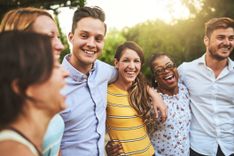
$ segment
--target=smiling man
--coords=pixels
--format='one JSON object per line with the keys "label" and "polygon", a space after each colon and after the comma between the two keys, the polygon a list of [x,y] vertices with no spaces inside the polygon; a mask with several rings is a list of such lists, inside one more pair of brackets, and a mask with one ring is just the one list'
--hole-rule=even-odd
{"label": "smiling man", "polygon": [[206,53],[200,58],[188,63],[183,63],[179,68],[179,72],[182,80],[188,88],[190,93],[192,117],[191,128],[191,145],[190,156],[215,156],[234,155],[234,62],[229,58],[234,46],[234,20],[226,17],[214,18],[208,21],[205,25],[205,32],[204,43],[206,47]]}
{"label": "smiling man", "polygon": [[105,134],[106,108],[107,87],[108,83],[116,79],[117,74],[115,68],[96,59],[101,54],[104,44],[104,38],[106,31],[106,26],[104,22],[105,18],[104,12],[98,7],[84,7],[76,10],[73,17],[72,31],[68,35],[69,40],[72,45],[72,52],[64,58],[62,66],[69,71],[70,75],[67,81],[68,84],[63,93],[67,96],[66,102],[68,106],[66,110],[61,113],[65,123],[65,129],[61,144],[62,156],[75,156],[79,155],[84,156],[89,156],[104,155],[104,138]]}

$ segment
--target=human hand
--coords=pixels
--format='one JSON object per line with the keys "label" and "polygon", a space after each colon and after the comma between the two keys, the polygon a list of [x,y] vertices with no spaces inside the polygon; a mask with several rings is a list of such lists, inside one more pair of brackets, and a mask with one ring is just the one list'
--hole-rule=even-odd
{"label": "human hand", "polygon": [[121,146],[120,142],[108,141],[105,147],[105,148],[107,155],[108,156],[119,156],[124,154],[122,144]]}
{"label": "human hand", "polygon": [[156,116],[157,119],[162,122],[165,122],[167,118],[167,106],[163,103],[165,102],[161,103],[158,103],[157,101],[157,104],[153,104],[154,109]]}
{"label": "human hand", "polygon": [[154,111],[157,119],[160,119],[161,122],[165,122],[167,118],[167,107],[159,94],[159,93],[156,92],[153,88],[149,87],[148,88],[148,92],[151,97],[153,106],[154,107]]}

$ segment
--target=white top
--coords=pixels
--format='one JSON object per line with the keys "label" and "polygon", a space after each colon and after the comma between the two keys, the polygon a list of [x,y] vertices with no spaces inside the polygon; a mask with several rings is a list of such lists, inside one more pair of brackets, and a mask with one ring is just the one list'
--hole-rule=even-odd
{"label": "white top", "polygon": [[228,65],[222,71],[216,79],[215,75],[211,68],[206,66],[205,59],[205,54],[202,57],[191,62],[187,63],[183,63],[178,69],[182,80],[185,84],[190,92],[191,106],[192,115],[191,130],[191,148],[195,151],[204,155],[215,156],[217,151],[218,145],[220,145],[221,149],[225,155],[229,155],[234,152],[234,63],[228,58]]}
{"label": "white top", "polygon": [[0,141],[12,140],[20,143],[24,145],[29,148],[32,153],[36,156],[40,156],[40,154],[39,154],[34,146],[35,145],[30,144],[32,143],[30,142],[16,132],[12,130],[4,130],[0,132]]}
{"label": "white top", "polygon": [[156,127],[156,131],[152,134],[151,139],[151,141],[155,149],[155,155],[158,156],[188,156],[189,154],[189,147],[190,149],[189,140],[189,130],[190,126],[191,116],[189,105],[189,97],[187,88],[183,85],[184,84],[179,83],[179,90],[178,94],[174,96],[170,96],[165,94],[160,93],[164,101],[168,108],[168,115],[167,120],[163,123],[158,123]]}

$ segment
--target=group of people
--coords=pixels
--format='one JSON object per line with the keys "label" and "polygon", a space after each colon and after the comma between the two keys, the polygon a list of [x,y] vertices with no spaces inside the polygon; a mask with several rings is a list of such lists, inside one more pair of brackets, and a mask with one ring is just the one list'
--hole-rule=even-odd
{"label": "group of people", "polygon": [[[152,76],[152,85],[148,84],[140,70],[144,62],[144,53],[142,48],[136,43],[132,41],[127,41],[119,46],[116,50],[113,66],[98,60],[103,48],[107,27],[105,23],[105,15],[101,8],[85,6],[77,9],[74,13],[71,32],[67,35],[72,46],[71,53],[65,56],[60,66],[58,59],[60,54],[64,48],[59,38],[58,29],[53,18],[46,10],[29,7],[12,10],[5,14],[0,26],[0,117],[0,155],[37,156],[55,156],[59,155],[66,156],[88,156],[105,155],[105,148],[108,155],[178,156],[234,156],[234,62],[229,58],[234,46],[234,20],[228,17],[214,18],[208,21],[205,25],[204,43],[206,48],[205,54],[199,59],[181,64],[178,68],[172,58],[164,53],[156,53],[151,57],[150,65]],[[110,138],[110,142],[105,146],[104,140],[106,130]]]}

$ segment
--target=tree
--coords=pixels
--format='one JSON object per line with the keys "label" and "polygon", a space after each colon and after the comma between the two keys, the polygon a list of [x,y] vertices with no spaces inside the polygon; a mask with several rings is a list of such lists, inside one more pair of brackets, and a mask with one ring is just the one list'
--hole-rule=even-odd
{"label": "tree", "polygon": [[[131,40],[136,42],[143,48],[146,61],[149,60],[152,54],[158,52],[164,52],[170,55],[178,65],[185,61],[190,61],[199,57],[205,52],[205,47],[203,42],[204,30],[204,23],[211,18],[225,16],[233,18],[234,16],[234,1],[232,0],[183,0],[185,4],[189,7],[191,12],[193,15],[190,19],[184,20],[178,20],[171,24],[167,24],[163,22],[158,20],[154,21],[147,21],[129,28],[125,28],[118,32],[120,37],[121,35],[124,40]],[[110,37],[106,39],[106,43],[115,42],[115,45],[108,44],[108,52],[104,51],[105,56],[104,61],[107,56],[109,58],[106,60],[111,60],[111,56],[113,59],[113,53],[117,47],[117,43],[114,38]],[[143,69],[144,74],[149,78],[150,72],[148,65],[146,64]],[[196,2],[200,2],[202,7],[199,9],[196,8]],[[233,59],[234,54],[233,52],[231,58]],[[114,34],[110,35],[113,36]]]}
{"label": "tree", "polygon": [[8,11],[15,8],[22,7],[26,7],[31,6],[39,8],[43,8],[48,10],[52,10],[56,13],[58,8],[63,7],[68,7],[72,8],[77,7],[81,7],[85,5],[86,0],[0,0],[0,19],[2,19],[3,15]]}
{"label": "tree", "polygon": [[115,29],[114,29],[112,30],[107,34],[104,48],[103,50],[103,54],[101,55],[100,60],[101,60],[110,64],[112,64],[114,59],[115,51],[117,47],[118,46],[127,40],[125,38],[121,33],[121,32]]}

